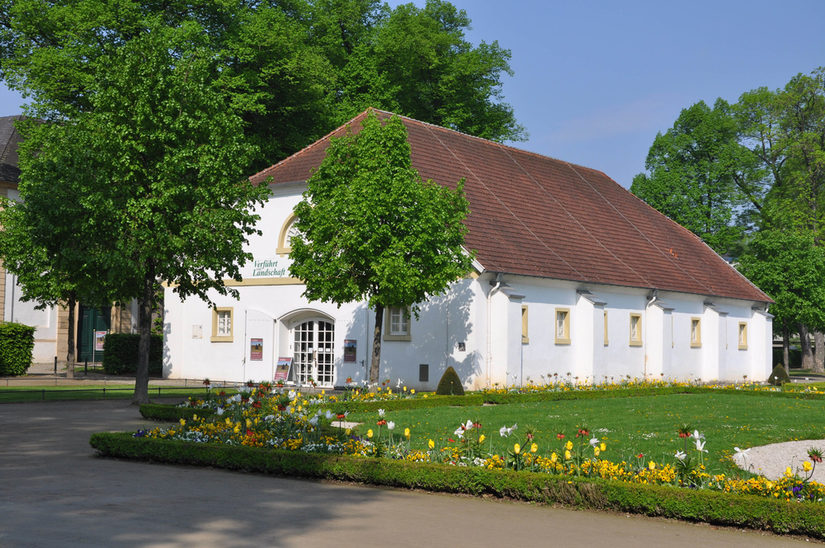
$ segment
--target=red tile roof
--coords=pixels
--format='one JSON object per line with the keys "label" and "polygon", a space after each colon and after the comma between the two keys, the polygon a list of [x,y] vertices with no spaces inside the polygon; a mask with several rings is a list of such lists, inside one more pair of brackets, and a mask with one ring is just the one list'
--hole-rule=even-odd
{"label": "red tile roof", "polygon": [[[463,177],[471,212],[467,220],[466,248],[475,250],[477,260],[489,271],[594,283],[664,290],[765,302],[772,301],[693,234],[646,204],[601,172],[407,118],[401,117],[408,133],[413,165],[423,177],[452,188]],[[251,182],[260,183],[271,177],[274,184],[305,181],[323,159],[331,136],[341,136],[349,125],[356,132],[368,110],[308,147],[251,177]],[[375,111],[383,119],[392,113]]]}

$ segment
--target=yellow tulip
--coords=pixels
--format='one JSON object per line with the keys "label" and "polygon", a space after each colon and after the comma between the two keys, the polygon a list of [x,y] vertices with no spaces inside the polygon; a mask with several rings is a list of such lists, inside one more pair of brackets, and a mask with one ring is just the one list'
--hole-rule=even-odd
{"label": "yellow tulip", "polygon": [[403,386],[403,391],[405,392],[407,391],[407,387],[405,386]]}
{"label": "yellow tulip", "polygon": [[519,454],[520,454],[521,447],[520,446],[517,442],[514,446],[514,453],[518,455]]}
{"label": "yellow tulip", "polygon": [[812,465],[810,462],[806,461],[804,462],[803,463],[803,470],[806,472],[812,470]]}
{"label": "yellow tulip", "polygon": [[345,435],[348,436],[351,434],[351,428],[346,428],[345,431]]}
{"label": "yellow tulip", "polygon": [[411,394],[415,394],[415,389],[411,389]]}
{"label": "yellow tulip", "polygon": [[405,438],[408,439],[409,439],[411,434],[410,435],[410,430],[409,428],[405,428],[404,433]]}
{"label": "yellow tulip", "polygon": [[184,426],[186,424],[186,420],[182,418],[181,418],[179,422],[180,422],[181,426]]}
{"label": "yellow tulip", "polygon": [[558,457],[556,453],[554,451],[551,455],[550,459],[552,463],[556,463],[558,459]]}
{"label": "yellow tulip", "polygon": [[530,449],[531,453],[536,453],[538,448],[538,447],[536,443],[532,443]]}
{"label": "yellow tulip", "polygon": [[784,475],[789,478],[793,476],[793,473],[791,467],[786,467],[786,469]]}
{"label": "yellow tulip", "polygon": [[599,447],[601,451],[605,451],[606,449],[606,444],[603,442],[601,442]]}
{"label": "yellow tulip", "polygon": [[367,437],[371,439],[373,436],[373,430],[371,429],[370,428],[367,432]]}
{"label": "yellow tulip", "polygon": [[573,445],[572,441],[568,440],[565,446],[565,447],[567,450],[571,450],[573,449]]}
{"label": "yellow tulip", "polygon": [[566,450],[564,455],[566,460],[570,460],[571,458],[571,452],[568,450]]}
{"label": "yellow tulip", "polygon": [[479,438],[478,442],[481,443],[483,443],[486,438],[486,436],[482,434]]}
{"label": "yellow tulip", "polygon": [[600,451],[599,447],[595,447],[594,450],[594,456],[598,457],[600,453]]}
{"label": "yellow tulip", "polygon": [[429,439],[428,444],[429,449],[433,449],[435,445],[434,441],[431,439]]}
{"label": "yellow tulip", "polygon": [[648,466],[649,470],[653,471],[656,467],[656,465],[654,461],[649,461]]}
{"label": "yellow tulip", "polygon": [[325,390],[322,389],[321,394],[323,397],[325,394]]}

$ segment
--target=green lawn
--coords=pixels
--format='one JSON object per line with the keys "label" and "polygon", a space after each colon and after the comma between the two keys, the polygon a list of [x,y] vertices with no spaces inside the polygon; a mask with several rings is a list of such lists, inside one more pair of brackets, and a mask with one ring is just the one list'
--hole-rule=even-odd
{"label": "green lawn", "polygon": [[[465,408],[453,407],[387,412],[386,419],[396,423],[395,436],[403,432],[405,427],[411,427],[413,447],[424,448],[431,437],[440,446],[448,445],[457,427],[469,419],[480,422],[493,451],[498,453],[511,449],[514,442],[524,443],[525,428],[533,427],[540,453],[547,454],[561,446],[555,435],[562,431],[571,440],[579,425],[588,427],[594,436],[607,443],[607,452],[601,456],[615,461],[633,459],[638,452],[661,462],[670,462],[676,450],[684,446],[678,435],[679,426],[687,424],[705,434],[708,463],[714,469],[727,469],[734,446],[743,448],[797,439],[825,439],[825,400],[782,398],[759,395],[720,394],[692,394],[542,402]],[[377,413],[352,413],[347,420],[365,423],[357,430],[362,434],[369,428],[376,429]],[[502,438],[498,433],[501,426],[511,426],[517,422],[518,428],[509,439]]]}

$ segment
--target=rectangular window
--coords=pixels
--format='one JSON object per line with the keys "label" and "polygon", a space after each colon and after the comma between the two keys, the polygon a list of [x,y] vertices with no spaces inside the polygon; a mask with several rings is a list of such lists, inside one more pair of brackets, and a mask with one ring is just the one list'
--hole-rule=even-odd
{"label": "rectangular window", "polygon": [[555,308],[555,344],[570,344],[570,311],[566,308]]}
{"label": "rectangular window", "polygon": [[701,318],[691,318],[690,329],[690,346],[694,348],[701,347]]}
{"label": "rectangular window", "polygon": [[522,336],[521,340],[522,344],[529,344],[528,327],[528,308],[526,305],[522,305],[521,313],[522,325]]}
{"label": "rectangular window", "polygon": [[410,309],[406,307],[387,307],[385,311],[384,336],[384,340],[389,341],[411,341],[410,328]]}
{"label": "rectangular window", "polygon": [[233,308],[228,307],[213,308],[212,319],[212,331],[211,342],[233,342]]}
{"label": "rectangular window", "polygon": [[603,315],[604,321],[604,346],[608,346],[609,342],[608,335],[608,312],[604,311]]}
{"label": "rectangular window", "polygon": [[738,331],[738,349],[743,350],[747,350],[748,346],[748,338],[747,329],[748,327],[747,322],[739,322]]}
{"label": "rectangular window", "polygon": [[630,346],[642,346],[642,314],[632,313],[630,315],[629,342]]}

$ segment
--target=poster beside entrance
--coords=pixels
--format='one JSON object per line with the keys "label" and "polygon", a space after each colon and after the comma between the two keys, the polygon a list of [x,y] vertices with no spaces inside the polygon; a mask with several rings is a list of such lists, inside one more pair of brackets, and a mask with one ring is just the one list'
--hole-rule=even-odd
{"label": "poster beside entrance", "polygon": [[292,362],[292,357],[279,357],[277,362],[276,367],[274,378],[275,382],[281,381],[285,382],[288,378],[290,369]]}

